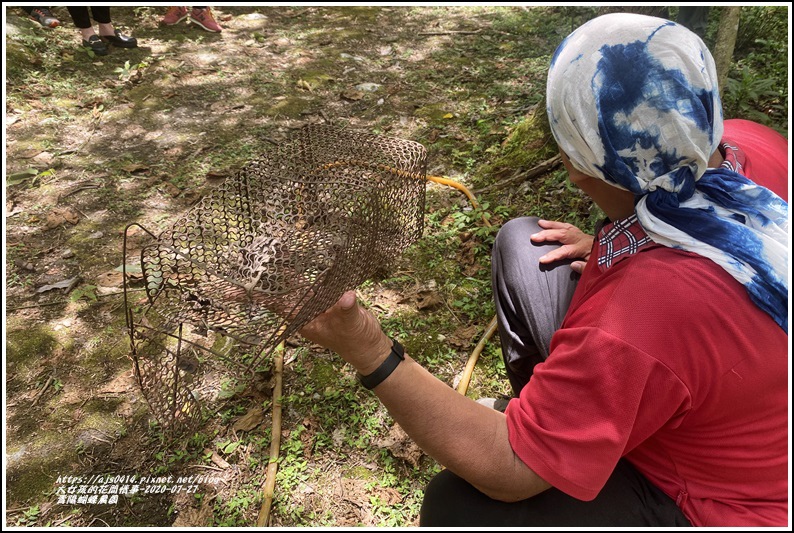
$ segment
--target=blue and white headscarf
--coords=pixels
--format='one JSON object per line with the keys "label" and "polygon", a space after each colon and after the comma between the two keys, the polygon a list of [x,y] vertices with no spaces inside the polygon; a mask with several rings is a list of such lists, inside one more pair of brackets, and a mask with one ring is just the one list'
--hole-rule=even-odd
{"label": "blue and white headscarf", "polygon": [[600,16],[586,23],[566,38],[554,54],[547,82],[547,110],[554,138],[578,171],[634,193],[638,220],[651,239],[660,244],[693,252],[713,260],[745,286],[753,302],[786,330],[788,325],[788,204],[769,190],[728,169],[706,169],[709,158],[717,148],[723,134],[723,120],[715,62],[702,40],[688,29],[665,19],[623,13]]}

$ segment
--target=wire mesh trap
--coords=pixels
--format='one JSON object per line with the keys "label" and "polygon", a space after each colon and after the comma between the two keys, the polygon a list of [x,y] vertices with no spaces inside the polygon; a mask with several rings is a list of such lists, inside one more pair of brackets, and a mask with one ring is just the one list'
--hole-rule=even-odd
{"label": "wire mesh trap", "polygon": [[[201,420],[200,397],[195,388],[204,363],[218,358],[233,371],[249,374],[269,358],[276,347],[333,304],[344,293],[389,267],[409,245],[421,237],[425,196],[426,152],[421,143],[312,124],[302,129],[273,151],[253,160],[157,236],[136,223],[126,228],[124,242],[124,293],[134,372],[149,406],[164,430],[194,429]],[[141,228],[148,239],[138,254],[146,297],[137,305],[129,300],[127,272],[128,234],[133,225]],[[247,358],[231,356],[222,347],[231,340],[246,348]]]}

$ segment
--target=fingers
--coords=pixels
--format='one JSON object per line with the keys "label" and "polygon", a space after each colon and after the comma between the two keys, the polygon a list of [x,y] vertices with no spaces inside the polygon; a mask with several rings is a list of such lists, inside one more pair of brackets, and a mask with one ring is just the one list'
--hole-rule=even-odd
{"label": "fingers", "polygon": [[584,261],[575,261],[570,264],[571,269],[575,271],[576,273],[581,274],[582,274],[586,264],[588,264]]}
{"label": "fingers", "polygon": [[334,305],[319,315],[313,320],[302,328],[301,334],[312,340],[319,335],[328,334],[339,328],[352,318],[355,318],[358,310],[356,292],[352,290],[344,293]]}
{"label": "fingers", "polygon": [[575,227],[568,223],[557,221],[552,221],[543,219],[539,219],[537,223],[541,227],[545,229],[568,228]]}
{"label": "fingers", "polygon": [[354,308],[357,301],[356,296],[356,290],[351,290],[346,292],[341,296],[336,305],[338,305],[341,309],[345,311],[349,311]]}
{"label": "fingers", "polygon": [[574,226],[567,223],[555,221],[551,221],[540,219],[538,224],[543,230],[533,234],[530,238],[534,242],[545,242],[554,241],[566,244],[570,241],[572,237],[579,230]]}
{"label": "fingers", "polygon": [[562,246],[555,249],[542,256],[538,259],[540,263],[545,264],[551,263],[573,257],[578,257],[574,255],[575,249],[570,246]]}
{"label": "fingers", "polygon": [[542,242],[563,242],[564,244],[566,238],[569,234],[568,230],[562,229],[551,229],[538,232],[531,235],[530,238],[533,242],[541,243]]}

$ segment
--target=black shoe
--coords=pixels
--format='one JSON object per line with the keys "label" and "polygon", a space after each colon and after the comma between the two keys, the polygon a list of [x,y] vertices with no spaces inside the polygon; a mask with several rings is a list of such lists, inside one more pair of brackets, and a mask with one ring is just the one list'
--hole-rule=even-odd
{"label": "black shoe", "polygon": [[123,48],[135,48],[138,46],[137,39],[133,37],[123,35],[119,30],[115,30],[113,35],[102,35],[101,38],[104,42],[112,44],[115,46]]}
{"label": "black shoe", "polygon": [[105,44],[100,37],[96,35],[92,35],[88,40],[82,40],[82,46],[88,49],[93,51],[97,55],[101,55],[103,56],[108,54],[108,50]]}

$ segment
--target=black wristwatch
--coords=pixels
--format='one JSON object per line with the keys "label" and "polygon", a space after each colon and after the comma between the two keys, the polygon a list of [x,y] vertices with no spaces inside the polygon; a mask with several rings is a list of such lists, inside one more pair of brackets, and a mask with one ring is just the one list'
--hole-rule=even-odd
{"label": "black wristwatch", "polygon": [[389,376],[404,359],[404,348],[400,343],[392,338],[393,345],[390,354],[378,368],[373,372],[366,376],[358,374],[358,378],[361,384],[368,390],[372,390]]}

